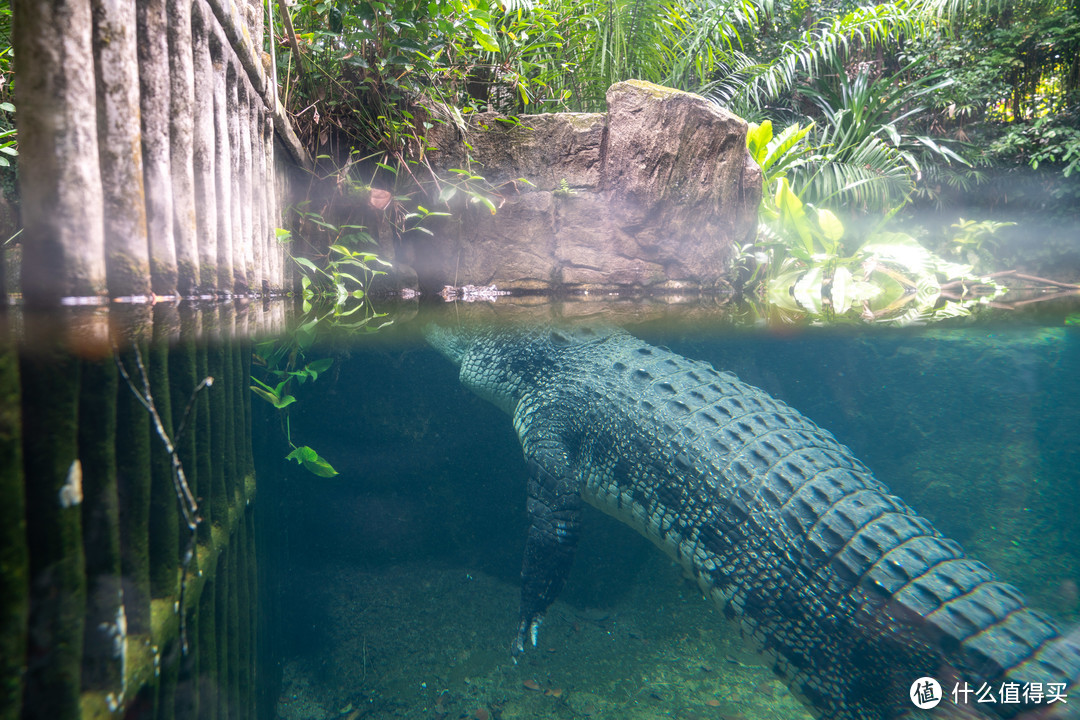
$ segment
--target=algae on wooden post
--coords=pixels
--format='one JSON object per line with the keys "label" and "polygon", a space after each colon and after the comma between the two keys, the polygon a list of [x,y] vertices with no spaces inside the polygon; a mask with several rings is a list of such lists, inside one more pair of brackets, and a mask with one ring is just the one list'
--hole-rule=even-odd
{"label": "algae on wooden post", "polygon": [[199,282],[202,290],[209,291],[218,287],[217,262],[217,201],[215,183],[215,153],[214,68],[210,52],[209,24],[211,20],[210,11],[203,0],[196,0],[192,7],[193,56],[194,68],[194,93],[200,104],[200,111],[195,114],[193,141],[192,145],[199,268]]}
{"label": "algae on wooden post", "polygon": [[226,107],[230,148],[230,171],[228,175],[231,186],[232,207],[231,221],[233,283],[234,292],[246,293],[249,287],[246,271],[243,217],[243,200],[241,186],[243,172],[241,139],[239,129],[239,86],[242,81],[242,69],[237,69],[237,63],[230,61],[227,65],[226,79],[227,85]]}
{"label": "algae on wooden post", "polygon": [[210,52],[213,68],[214,160],[214,172],[217,218],[217,257],[218,279],[216,284],[219,290],[230,292],[234,290],[233,265],[233,232],[232,228],[233,198],[231,172],[232,165],[231,156],[232,152],[229,131],[227,94],[227,56],[229,48],[219,27],[211,22],[210,37]]}
{"label": "algae on wooden post", "polygon": [[193,136],[195,107],[191,0],[167,0],[170,93],[169,132],[173,211],[173,239],[176,250],[177,274],[177,288],[182,295],[191,295],[199,283],[199,261],[197,245],[193,153]]}
{"label": "algae on wooden post", "polygon": [[81,521],[82,473],[77,453],[79,361],[59,348],[51,348],[32,354],[24,352],[20,357],[22,404],[22,445],[27,517],[34,519],[27,526],[30,567],[30,607],[26,672],[24,676],[23,717],[27,720],[79,717],[80,707],[80,681],[86,597]]}
{"label": "algae on wooden post", "polygon": [[92,0],[94,24],[93,30],[98,118],[99,159],[103,190],[106,271],[110,293],[115,296],[145,295],[150,292],[150,269],[147,236],[139,103],[138,71],[135,27],[136,12],[134,0],[118,2]]}
{"label": "algae on wooden post", "polygon": [[[149,536],[151,593],[154,598],[172,598],[178,591],[180,514],[171,458],[156,423],[151,422],[149,430],[151,471],[150,532]],[[164,331],[171,317],[163,317],[164,313],[175,314],[175,305],[156,305],[155,310],[154,337],[145,360],[150,392],[164,432],[169,438],[173,437],[171,402],[168,372],[168,352],[167,337]]]}
{"label": "algae on wooden post", "polygon": [[231,585],[230,570],[230,549],[226,546],[219,556],[215,579],[216,590],[215,595],[215,614],[217,665],[214,677],[218,703],[218,717],[225,719],[232,718],[229,709],[232,700],[231,695],[232,686],[228,679],[233,670],[229,663],[230,656],[229,649],[233,641],[230,635],[229,616],[229,602]]}
{"label": "algae on wooden post", "polygon": [[209,393],[209,424],[212,429],[210,436],[210,457],[212,461],[210,472],[210,484],[208,489],[210,513],[214,523],[222,527],[227,527],[229,514],[229,497],[226,478],[226,455],[228,448],[226,443],[227,407],[231,400],[227,393],[227,385],[224,342],[219,338],[211,342],[207,351],[208,361],[208,374],[215,378],[215,383]]}
{"label": "algae on wooden post", "polygon": [[253,203],[252,152],[250,126],[251,119],[250,99],[253,94],[245,77],[241,74],[238,78],[238,98],[236,112],[238,117],[239,157],[240,166],[238,176],[242,255],[247,289],[258,291],[261,285],[254,261],[255,254],[253,245],[255,240],[253,229]]}
{"label": "algae on wooden post", "polygon": [[259,97],[253,94],[250,100],[250,128],[252,161],[252,230],[255,273],[258,281],[255,289],[264,293],[269,292],[271,287],[269,269],[267,260],[269,251],[265,212],[266,183],[263,133],[265,126],[265,117]]}
{"label": "algae on wooden post", "polygon": [[249,616],[251,599],[248,581],[249,542],[246,519],[250,512],[250,508],[245,508],[241,498],[236,527],[233,537],[235,564],[235,581],[234,600],[237,609],[236,614],[237,700],[241,717],[246,717],[253,698],[253,674],[251,670],[251,645]]}
{"label": "algae on wooden post", "polygon": [[173,237],[172,177],[170,164],[169,127],[170,99],[166,4],[165,0],[138,0],[137,8],[138,50],[142,131],[142,145],[152,288],[157,295],[172,295],[177,291],[177,260]]}
{"label": "algae on wooden post", "polygon": [[[227,598],[227,620],[226,633],[228,637],[228,669],[227,678],[230,701],[230,718],[243,717],[240,711],[243,706],[240,681],[242,676],[241,657],[241,626],[239,612],[239,570],[240,566],[239,553],[239,537],[242,522],[238,523],[232,536],[228,555],[229,559],[227,568],[229,592]],[[242,509],[238,508],[236,512],[241,513]]]}
{"label": "algae on wooden post", "polygon": [[22,691],[21,677],[26,653],[29,589],[28,582],[29,560],[27,545],[21,443],[21,422],[18,359],[9,342],[0,338],[0,720],[14,720],[19,717]]}
{"label": "algae on wooden post", "polygon": [[91,8],[89,0],[47,0],[12,3],[12,44],[17,57],[15,89],[19,131],[21,214],[23,226],[22,292],[27,305],[55,305],[64,296],[104,295],[106,288],[101,176],[99,171],[96,114],[90,110],[95,104],[94,60],[91,45]]}
{"label": "algae on wooden post", "polygon": [[[187,611],[186,625],[189,638],[189,649],[187,653],[180,655],[176,691],[175,716],[183,720],[194,720],[199,717],[200,711],[199,682],[199,663],[201,652],[199,645],[201,638],[199,626],[199,603],[195,602]],[[206,591],[205,584],[202,592]]]}
{"label": "algae on wooden post", "polygon": [[[124,512],[121,516],[121,552],[129,634],[148,636],[150,632],[150,558],[149,551],[150,483],[150,417],[125,382],[119,382],[117,392],[117,430],[116,453],[118,493]],[[126,368],[136,368],[135,352],[129,349],[120,352],[119,358]]]}
{"label": "algae on wooden post", "polygon": [[214,578],[204,584],[198,605],[198,639],[197,644],[199,676],[197,681],[199,698],[199,720],[216,720],[218,716],[218,689],[216,680],[218,676],[218,659],[216,609],[217,604],[216,593],[217,582]]}
{"label": "algae on wooden post", "polygon": [[[215,464],[212,454],[212,441],[213,419],[211,415],[211,396],[213,391],[213,385],[197,395],[195,410],[199,422],[191,428],[196,449],[196,475],[198,479],[200,496],[200,508],[202,520],[198,529],[198,542],[209,543],[211,539],[211,532],[215,519],[213,513],[214,509],[212,500],[214,489],[212,468]],[[197,376],[201,378],[213,377],[209,367],[207,342],[204,338],[196,347],[196,364]]]}
{"label": "algae on wooden post", "polygon": [[116,475],[116,435],[117,369],[112,356],[102,360],[87,360],[82,362],[82,381],[80,390],[78,443],[83,479],[83,534],[86,563],[87,603],[82,689],[114,693],[114,701],[119,701],[124,680],[123,658],[126,624],[121,574],[120,525]]}

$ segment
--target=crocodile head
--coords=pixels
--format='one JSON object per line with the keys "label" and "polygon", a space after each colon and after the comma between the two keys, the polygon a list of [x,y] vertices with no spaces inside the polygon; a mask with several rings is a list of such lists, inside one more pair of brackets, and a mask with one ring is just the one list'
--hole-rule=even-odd
{"label": "crocodile head", "polygon": [[511,414],[528,388],[537,386],[541,377],[558,372],[567,365],[567,358],[574,355],[573,349],[600,342],[622,331],[608,326],[535,326],[513,327],[449,326],[432,324],[422,331],[430,344],[460,368],[459,376],[462,384],[478,395]]}

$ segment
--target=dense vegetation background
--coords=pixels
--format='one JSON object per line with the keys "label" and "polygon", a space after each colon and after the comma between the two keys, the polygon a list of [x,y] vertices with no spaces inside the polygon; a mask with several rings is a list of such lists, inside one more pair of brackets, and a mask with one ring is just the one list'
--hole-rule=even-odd
{"label": "dense vegetation background", "polygon": [[[275,57],[282,98],[308,146],[316,150],[346,192],[375,190],[399,232],[421,230],[428,215],[450,209],[417,191],[425,179],[425,134],[433,122],[463,123],[470,113],[492,108],[508,114],[603,109],[605,90],[616,81],[635,77],[699,93],[752,121],[751,150],[766,174],[762,232],[756,244],[744,248],[746,275],[752,279],[809,267],[806,257],[832,257],[823,274],[831,278],[837,264],[856,267],[858,250],[880,231],[883,217],[942,258],[971,265],[975,273],[1014,268],[1072,282],[1080,275],[1080,0],[903,0],[866,5],[839,0],[299,0],[292,5],[275,3],[274,33],[266,40]],[[16,211],[17,142],[10,4],[0,2],[0,182],[2,214]],[[333,242],[361,243],[370,237],[361,227],[330,226]],[[472,202],[491,206],[475,176],[459,178]],[[302,207],[299,218],[318,228],[323,207]],[[419,113],[420,105],[443,107],[442,114]]]}
{"label": "dense vegetation background", "polygon": [[[288,107],[308,144],[343,164],[363,158],[379,163],[388,189],[396,194],[418,179],[423,163],[425,121],[415,110],[421,100],[438,100],[449,108],[443,122],[461,122],[469,113],[492,108],[509,114],[603,109],[606,87],[620,79],[639,78],[702,94],[768,130],[757,153],[766,170],[768,196],[775,200],[782,180],[801,202],[832,209],[844,224],[892,215],[918,220],[911,233],[943,256],[976,264],[976,270],[1014,266],[1076,278],[1080,265],[1075,233],[1080,201],[1080,4],[1077,0],[904,0],[863,6],[844,0],[455,0],[417,1],[299,0],[278,38],[278,68]],[[849,231],[843,241],[849,254],[865,236]],[[1019,222],[1007,230],[983,221]],[[379,184],[378,173],[368,173],[360,182]]]}

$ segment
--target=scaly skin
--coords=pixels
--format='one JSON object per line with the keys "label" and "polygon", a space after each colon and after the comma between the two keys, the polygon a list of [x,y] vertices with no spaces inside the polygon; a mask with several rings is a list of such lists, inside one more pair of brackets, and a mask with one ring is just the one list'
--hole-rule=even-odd
{"label": "scaly skin", "polygon": [[[1022,596],[890,493],[845,446],[792,408],[730,375],[608,328],[471,330],[430,327],[428,341],[458,365],[463,384],[512,415],[529,469],[528,508],[531,518],[523,562],[520,624],[512,651],[522,653],[564,583],[572,561],[583,500],[633,527],[678,561],[729,618],[736,619],[774,663],[774,670],[820,717],[844,720],[916,717],[1080,718],[1080,643],[1075,636],[1063,636],[1052,619],[1027,607]],[[1069,704],[970,704],[958,707],[948,699],[955,682],[966,682],[975,690],[989,682],[997,696],[1002,682],[1060,684]],[[938,678],[947,697],[934,711],[916,711],[908,696],[912,682],[925,675]]]}

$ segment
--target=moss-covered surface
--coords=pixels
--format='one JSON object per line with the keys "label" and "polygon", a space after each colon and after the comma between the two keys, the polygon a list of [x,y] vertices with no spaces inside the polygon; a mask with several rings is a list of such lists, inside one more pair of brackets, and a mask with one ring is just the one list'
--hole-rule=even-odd
{"label": "moss-covered surface", "polygon": [[121,630],[118,618],[123,612],[120,541],[120,513],[116,475],[116,413],[118,374],[113,357],[98,360],[85,360],[82,364],[82,381],[80,390],[78,444],[83,473],[83,528],[88,596],[82,686],[84,690],[119,691],[122,682],[123,662],[116,645]]}
{"label": "moss-covered surface", "polygon": [[[210,542],[210,534],[214,522],[212,497],[214,490],[212,471],[213,460],[212,451],[212,433],[213,419],[211,415],[211,397],[213,385],[198,393],[193,411],[197,422],[192,423],[190,433],[195,443],[196,459],[194,466],[202,520],[197,531],[200,544]],[[196,374],[200,381],[210,376],[207,345],[203,343],[196,347]]]}
{"label": "moss-covered surface", "polygon": [[7,339],[0,340],[0,720],[13,720],[19,716],[25,653],[28,611],[28,569],[29,559],[26,535],[25,502],[22,468],[20,396],[18,358]]}
{"label": "moss-covered surface", "polygon": [[81,470],[78,461],[78,403],[80,362],[64,349],[55,346],[21,354],[19,371],[21,380],[23,460],[27,516],[34,520],[26,525],[30,564],[30,606],[26,672],[24,677],[23,718],[48,720],[78,716],[86,595],[81,515]]}
{"label": "moss-covered surface", "polygon": [[166,323],[160,322],[155,312],[154,340],[145,359],[153,399],[162,427],[150,423],[150,451],[151,485],[149,546],[150,556],[150,580],[152,597],[172,597],[178,593],[179,543],[180,528],[179,503],[171,457],[167,448],[174,434],[173,430],[169,372],[169,349],[164,331]]}
{"label": "moss-covered surface", "polygon": [[[126,382],[121,381],[118,386],[117,409],[117,435],[116,454],[119,503],[124,509],[121,519],[121,542],[122,572],[127,581],[125,587],[125,603],[129,633],[135,635],[150,635],[150,577],[149,526],[151,493],[150,476],[150,418]],[[135,352],[125,349],[119,356],[137,389],[140,385]],[[144,359],[147,354],[144,344],[139,347]]]}

